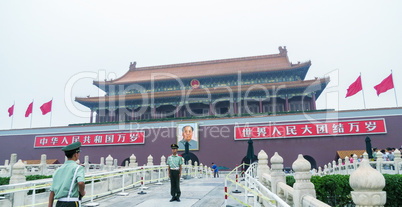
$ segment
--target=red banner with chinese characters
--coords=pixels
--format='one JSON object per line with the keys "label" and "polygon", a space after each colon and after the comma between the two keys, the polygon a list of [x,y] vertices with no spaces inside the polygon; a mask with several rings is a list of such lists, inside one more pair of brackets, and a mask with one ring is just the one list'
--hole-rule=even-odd
{"label": "red banner with chinese characters", "polygon": [[305,123],[288,124],[278,125],[249,126],[239,127],[235,127],[235,140],[256,139],[288,138],[305,137],[335,136],[349,135],[372,134],[387,133],[384,119],[371,119],[369,120],[359,120],[337,121],[331,121],[320,123],[313,123],[309,122]]}
{"label": "red banner with chinese characters", "polygon": [[85,134],[75,134],[65,135],[43,136],[36,136],[35,139],[34,148],[49,147],[63,147],[68,145],[72,143],[80,141],[82,144],[82,146],[100,146],[117,145],[140,144],[144,144],[145,139],[145,133],[142,131],[137,131],[133,132],[113,132],[107,133]]}

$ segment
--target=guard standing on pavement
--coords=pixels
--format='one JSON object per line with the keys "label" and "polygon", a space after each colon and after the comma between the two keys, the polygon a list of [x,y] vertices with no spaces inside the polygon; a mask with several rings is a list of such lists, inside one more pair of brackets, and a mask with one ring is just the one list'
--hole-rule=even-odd
{"label": "guard standing on pavement", "polygon": [[171,183],[171,194],[172,198],[170,202],[177,200],[176,201],[180,202],[180,197],[181,193],[180,188],[180,182],[181,172],[183,161],[182,157],[178,155],[177,156],[178,146],[177,144],[172,144],[171,146],[173,154],[169,156],[167,162],[169,174],[169,176]]}
{"label": "guard standing on pavement", "polygon": [[81,206],[81,199],[85,194],[85,171],[83,166],[77,164],[76,162],[79,158],[80,152],[81,142],[76,142],[62,148],[65,153],[65,155],[68,159],[61,167],[57,169],[53,176],[53,181],[52,185],[50,189],[49,201],[48,206],[52,207],[54,199],[58,199],[56,207],[76,207]]}

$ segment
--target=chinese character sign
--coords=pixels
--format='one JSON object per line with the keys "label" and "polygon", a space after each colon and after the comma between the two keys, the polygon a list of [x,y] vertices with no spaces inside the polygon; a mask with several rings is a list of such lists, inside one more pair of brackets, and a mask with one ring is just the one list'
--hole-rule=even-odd
{"label": "chinese character sign", "polygon": [[106,133],[88,134],[66,135],[44,136],[36,136],[35,139],[34,148],[47,147],[63,147],[68,145],[72,143],[80,141],[82,144],[82,146],[98,146],[117,145],[140,144],[144,144],[145,139],[145,133],[142,131],[136,131],[134,132],[116,132]]}
{"label": "chinese character sign", "polygon": [[373,134],[386,133],[386,127],[384,119],[374,119],[370,120],[359,120],[326,122],[320,123],[303,123],[291,124],[275,125],[255,126],[239,127],[235,127],[235,140],[240,140],[252,138],[253,139],[285,138],[300,137],[308,137],[331,136],[349,135],[366,134]]}

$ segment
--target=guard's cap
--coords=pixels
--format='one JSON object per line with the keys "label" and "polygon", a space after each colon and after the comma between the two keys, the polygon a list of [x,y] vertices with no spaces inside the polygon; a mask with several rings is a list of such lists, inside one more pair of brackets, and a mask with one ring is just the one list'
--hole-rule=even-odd
{"label": "guard's cap", "polygon": [[178,149],[179,148],[177,144],[172,144],[171,147],[173,149]]}
{"label": "guard's cap", "polygon": [[62,151],[68,151],[79,150],[79,149],[81,146],[81,142],[75,142],[71,144],[62,148]]}

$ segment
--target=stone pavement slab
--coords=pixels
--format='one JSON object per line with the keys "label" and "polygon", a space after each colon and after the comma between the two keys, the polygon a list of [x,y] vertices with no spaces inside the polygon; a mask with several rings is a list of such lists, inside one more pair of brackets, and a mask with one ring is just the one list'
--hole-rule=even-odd
{"label": "stone pavement slab", "polygon": [[[147,193],[143,195],[137,193],[141,191],[137,188],[135,188],[124,191],[130,195],[124,196],[119,196],[115,194],[104,197],[94,200],[96,202],[102,207],[112,206],[115,207],[130,207],[134,206],[141,207],[168,207],[172,206],[177,207],[221,207],[224,203],[224,177],[222,176],[221,178],[185,179],[181,181],[181,190],[182,194],[180,198],[182,202],[168,202],[171,198],[170,193],[170,182],[168,181],[163,182],[163,185],[159,185],[151,184],[147,185],[148,189],[143,191]],[[84,207],[87,203],[83,203]]]}

